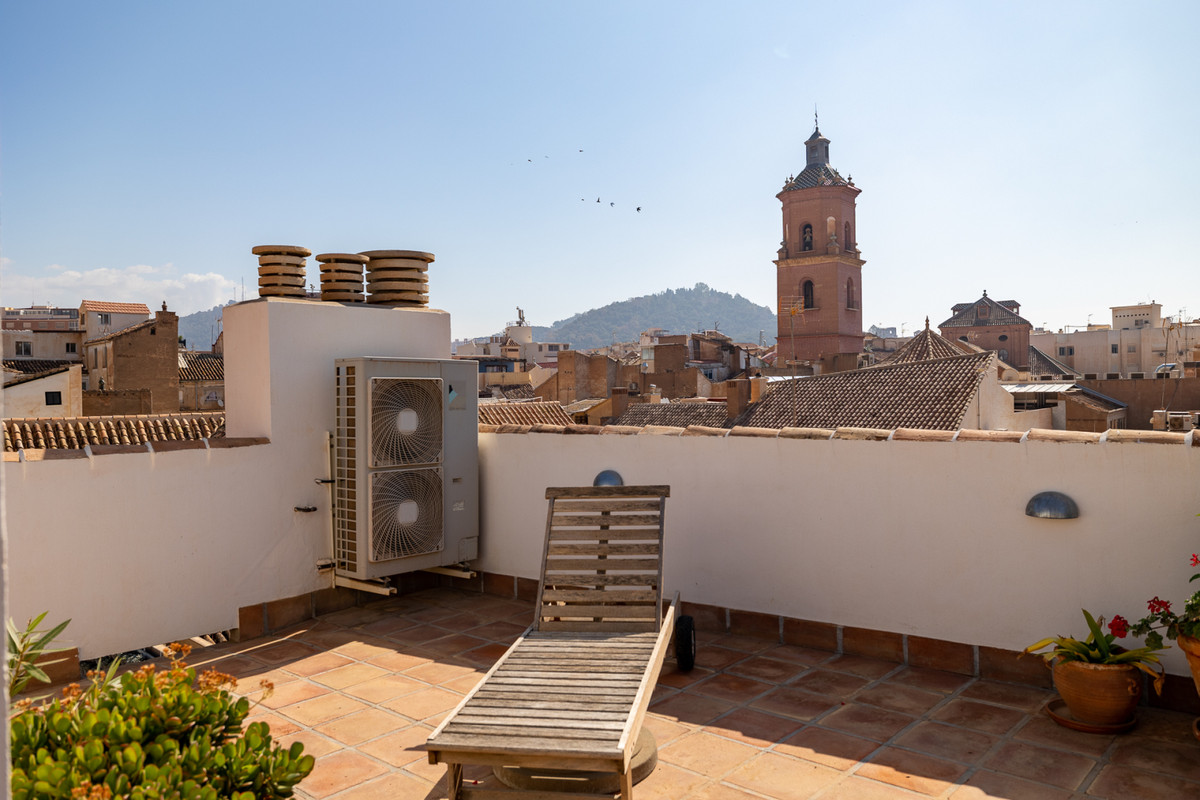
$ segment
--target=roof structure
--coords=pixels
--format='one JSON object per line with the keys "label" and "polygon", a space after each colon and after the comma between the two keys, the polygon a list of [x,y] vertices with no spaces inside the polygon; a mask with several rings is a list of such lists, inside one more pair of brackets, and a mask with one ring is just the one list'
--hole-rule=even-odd
{"label": "roof structure", "polygon": [[921,362],[883,365],[872,368],[776,382],[765,397],[742,413],[733,423],[738,426],[779,429],[786,427],[836,428],[857,427],[890,429],[907,428],[938,430],[958,430],[967,411],[977,394],[985,374],[994,370],[996,356],[992,351]]}
{"label": "roof structure", "polygon": [[58,374],[70,370],[70,364],[64,364],[42,372],[30,373],[15,373],[15,377],[7,379],[3,382],[3,387],[7,388],[29,382],[38,380]]}
{"label": "roof structure", "polygon": [[[834,185],[847,186],[852,185],[838,173],[827,161],[821,160],[814,161],[810,159],[805,168],[797,175],[786,182],[782,190],[784,192],[820,186],[830,186]],[[806,142],[806,145],[815,140],[822,141],[828,145],[828,141],[817,128]]]}
{"label": "roof structure", "polygon": [[1109,413],[1128,408],[1127,404],[1085,387],[1076,387],[1062,396],[1067,400],[1103,413]]}
{"label": "roof structure", "polygon": [[[1000,305],[1015,313],[1019,314],[1019,310],[1020,304],[1014,300],[1004,300],[1000,301],[995,301]],[[952,306],[952,314],[955,315],[973,307],[976,303],[959,303]]]}
{"label": "roof structure", "polygon": [[128,314],[139,314],[150,315],[150,310],[146,305],[141,303],[119,303],[85,300],[81,303],[80,310],[87,312],[111,313]]}
{"label": "roof structure", "polygon": [[501,425],[505,424],[528,425],[540,424],[561,425],[569,425],[574,423],[560,403],[552,401],[538,401],[536,402],[510,402],[480,403],[478,407],[478,420],[480,424]]}
{"label": "roof structure", "polygon": [[4,451],[9,452],[24,449],[81,449],[86,446],[103,445],[141,445],[146,443],[224,438],[225,412],[197,412],[148,415],[99,416],[64,418],[15,418],[3,420],[4,436]]}
{"label": "roof structure", "polygon": [[179,381],[224,381],[223,355],[207,352],[182,351],[178,353]]}
{"label": "roof structure", "polygon": [[532,385],[527,383],[513,386],[503,386],[493,387],[493,393],[498,389],[503,399],[508,400],[527,400],[532,399],[536,396]]}
{"label": "roof structure", "polygon": [[130,334],[157,324],[158,320],[152,318],[125,328],[100,336],[86,340],[85,344],[107,341]]}
{"label": "roof structure", "polygon": [[882,361],[878,365],[912,363],[953,357],[976,351],[978,348],[970,348],[940,335],[930,329],[927,316],[925,329],[916,335],[907,343]]}
{"label": "roof structure", "polygon": [[729,421],[727,415],[727,404],[723,402],[707,402],[631,403],[620,417],[612,421],[612,425],[633,426],[660,426],[683,427],[694,425],[719,428],[726,427]]}
{"label": "roof structure", "polygon": [[4,371],[30,374],[41,373],[63,366],[83,363],[78,360],[36,359],[4,359],[2,363]]}
{"label": "roof structure", "polygon": [[1029,374],[1034,375],[1058,375],[1080,377],[1081,373],[1064,363],[1054,358],[1040,349],[1029,345]]}
{"label": "roof structure", "polygon": [[[995,301],[988,297],[985,291],[982,297],[973,303],[956,305],[951,309],[961,309],[953,314],[950,318],[939,324],[938,328],[1014,325],[1029,325],[1032,329],[1032,324],[1001,303]],[[1015,301],[1005,301],[1016,306]]]}

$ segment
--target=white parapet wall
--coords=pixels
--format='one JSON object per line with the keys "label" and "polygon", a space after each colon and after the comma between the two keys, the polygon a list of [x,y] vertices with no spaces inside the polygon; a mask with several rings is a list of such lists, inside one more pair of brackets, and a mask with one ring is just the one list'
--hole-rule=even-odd
{"label": "white parapet wall", "polygon": [[[729,436],[480,434],[482,503],[480,570],[537,579],[545,522],[545,486],[590,484],[600,470],[615,469],[627,484],[668,484],[664,588],[696,603],[1017,651],[1046,635],[1087,633],[1081,610],[1138,619],[1156,594],[1180,607],[1189,593],[1190,555],[1200,550],[1200,449],[1184,436],[1171,443],[1035,441],[892,441],[814,440]],[[1047,489],[1063,492],[1075,499],[1082,514],[1075,520],[1045,520],[1024,515],[1027,500]],[[1165,655],[1169,672],[1188,674],[1177,648]]]}
{"label": "white parapet wall", "polygon": [[64,642],[89,658],[238,626],[238,608],[300,595],[331,586],[331,573],[318,571],[317,560],[330,558],[332,546],[330,492],[319,480],[329,477],[328,435],[334,424],[334,359],[342,357],[448,358],[450,317],[445,312],[271,298],[251,301],[225,308],[227,435],[245,446],[227,447],[228,439],[190,449],[132,447],[102,454],[62,451],[30,452],[24,460],[4,460],[9,616],[19,622],[45,611],[52,622],[71,619]]}

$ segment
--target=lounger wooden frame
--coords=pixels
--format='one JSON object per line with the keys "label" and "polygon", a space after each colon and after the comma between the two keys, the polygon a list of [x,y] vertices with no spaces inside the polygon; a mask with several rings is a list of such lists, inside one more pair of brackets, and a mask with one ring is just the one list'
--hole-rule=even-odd
{"label": "lounger wooden frame", "polygon": [[663,612],[661,559],[667,486],[637,486],[549,488],[547,526],[535,621],[431,735],[425,747],[431,764],[446,763],[448,800],[485,800],[519,794],[526,798],[574,800],[590,795],[541,791],[483,790],[463,786],[463,764],[617,773],[622,800],[632,799],[631,757],[674,629],[679,596]]}

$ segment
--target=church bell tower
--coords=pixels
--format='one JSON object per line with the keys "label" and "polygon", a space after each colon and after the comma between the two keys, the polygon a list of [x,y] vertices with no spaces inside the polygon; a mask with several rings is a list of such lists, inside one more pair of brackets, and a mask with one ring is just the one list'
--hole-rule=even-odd
{"label": "church bell tower", "polygon": [[851,180],[844,179],[829,163],[829,141],[817,127],[806,143],[806,166],[797,176],[789,177],[778,197],[782,204],[783,237],[777,260],[778,330],[777,366],[813,366],[825,373],[855,369],[863,346],[861,299],[862,293],[861,269],[863,264],[857,245],[855,212],[858,190]]}

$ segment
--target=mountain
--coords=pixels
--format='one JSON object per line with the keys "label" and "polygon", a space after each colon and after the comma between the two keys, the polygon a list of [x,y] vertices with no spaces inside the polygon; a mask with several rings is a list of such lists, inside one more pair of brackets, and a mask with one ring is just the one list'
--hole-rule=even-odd
{"label": "mountain", "polygon": [[716,328],[737,342],[758,343],[761,330],[765,344],[774,343],[777,329],[776,316],[769,307],[757,305],[741,296],[714,290],[702,282],[692,288],[668,289],[664,292],[633,298],[581,313],[547,327],[533,326],[534,341],[547,342],[568,342],[576,349],[603,347],[617,341],[637,341],[640,333],[651,328],[664,328],[672,334],[692,333]]}
{"label": "mountain", "polygon": [[220,330],[220,320],[224,306],[215,306],[209,310],[196,312],[179,318],[179,336],[186,340],[188,350],[208,351]]}

